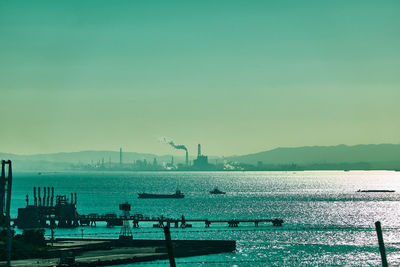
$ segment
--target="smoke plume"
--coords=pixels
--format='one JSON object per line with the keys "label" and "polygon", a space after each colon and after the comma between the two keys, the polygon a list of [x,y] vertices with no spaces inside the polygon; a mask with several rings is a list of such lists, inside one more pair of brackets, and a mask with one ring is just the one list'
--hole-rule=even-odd
{"label": "smoke plume", "polygon": [[168,139],[164,137],[162,141],[165,143],[169,144],[171,146],[176,149],[181,150],[185,150],[187,152],[188,150],[186,146],[184,145],[179,145],[175,144],[173,140],[168,140]]}

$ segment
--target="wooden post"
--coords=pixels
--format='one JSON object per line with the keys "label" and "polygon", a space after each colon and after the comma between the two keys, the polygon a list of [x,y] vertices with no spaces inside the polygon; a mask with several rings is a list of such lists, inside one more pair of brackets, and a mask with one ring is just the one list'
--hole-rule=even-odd
{"label": "wooden post", "polygon": [[51,232],[51,245],[54,246],[54,225],[52,225],[50,226]]}
{"label": "wooden post", "polygon": [[388,267],[388,263],[387,261],[385,249],[382,233],[381,225],[380,221],[376,221],[378,222],[375,222],[376,230],[378,239],[380,254],[381,254],[382,266],[384,267]]}
{"label": "wooden post", "polygon": [[167,249],[170,265],[172,267],[176,267],[175,259],[174,256],[173,251],[173,247],[171,237],[170,230],[168,226],[165,226],[164,228],[164,232],[165,236]]}

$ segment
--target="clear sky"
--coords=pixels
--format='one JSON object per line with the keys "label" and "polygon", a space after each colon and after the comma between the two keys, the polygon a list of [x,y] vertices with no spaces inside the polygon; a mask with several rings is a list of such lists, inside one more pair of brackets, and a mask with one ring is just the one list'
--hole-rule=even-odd
{"label": "clear sky", "polygon": [[244,154],[285,146],[323,145],[400,142],[400,1],[337,0],[333,1],[280,0],[274,1],[221,0],[181,1],[122,0],[112,1],[11,1],[1,0],[0,6],[0,152],[21,153],[39,153],[88,150],[118,150],[121,145],[125,151],[147,152],[161,154],[173,152],[170,147],[157,141],[165,135],[179,144],[185,144],[192,155],[198,143],[202,143],[204,154],[221,155]]}

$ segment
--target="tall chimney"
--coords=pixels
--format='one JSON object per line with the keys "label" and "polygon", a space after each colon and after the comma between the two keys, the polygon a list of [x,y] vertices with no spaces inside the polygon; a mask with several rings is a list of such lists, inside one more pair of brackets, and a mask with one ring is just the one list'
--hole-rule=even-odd
{"label": "tall chimney", "polygon": [[41,198],[40,187],[38,187],[38,196],[39,204],[37,205],[41,206]]}
{"label": "tall chimney", "polygon": [[42,205],[45,206],[46,206],[46,187],[44,187],[43,190],[44,191],[43,196],[43,200]]}
{"label": "tall chimney", "polygon": [[74,196],[75,200],[74,201],[75,206],[77,203],[77,195],[75,191]]}
{"label": "tall chimney", "polygon": [[47,187],[48,192],[47,199],[47,206],[49,206],[50,194],[50,187]]}
{"label": "tall chimney", "polygon": [[52,191],[51,196],[51,206],[53,206],[54,192],[54,187],[52,187],[51,190]]}
{"label": "tall chimney", "polygon": [[36,191],[36,187],[32,188],[34,189],[34,206],[37,206],[37,198]]}
{"label": "tall chimney", "polygon": [[26,194],[26,201],[28,207],[29,205],[29,196],[30,195]]}
{"label": "tall chimney", "polygon": [[71,204],[73,204],[73,193],[71,193]]}
{"label": "tall chimney", "polygon": [[198,159],[201,155],[201,144],[198,144]]}
{"label": "tall chimney", "polygon": [[188,159],[188,152],[186,149],[186,166],[190,165],[189,164]]}
{"label": "tall chimney", "polygon": [[5,188],[5,183],[6,179],[5,174],[5,162],[4,164],[2,160],[1,162],[1,168],[0,185],[0,218],[3,218],[5,206],[6,205],[5,200],[6,195]]}

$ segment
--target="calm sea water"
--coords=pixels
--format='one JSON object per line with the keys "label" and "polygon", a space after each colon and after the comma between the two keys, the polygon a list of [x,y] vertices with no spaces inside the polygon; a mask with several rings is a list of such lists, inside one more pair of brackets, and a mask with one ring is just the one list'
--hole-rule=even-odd
{"label": "calm sea water", "polygon": [[[374,222],[380,220],[384,229],[384,237],[390,265],[400,265],[400,172],[380,171],[368,171],[334,172],[315,172],[125,172],[99,173],[89,172],[29,173],[14,172],[12,208],[12,215],[16,216],[17,208],[25,206],[25,195],[29,193],[31,202],[33,186],[55,186],[55,194],[68,194],[75,191],[78,196],[77,206],[79,214],[118,212],[118,204],[127,201],[132,204],[132,213],[140,213],[150,216],[159,216],[178,217],[184,214],[186,218],[232,219],[283,218],[284,227],[274,227],[268,224],[255,228],[250,224],[242,224],[237,228],[230,228],[226,225],[216,224],[206,229],[203,224],[194,224],[193,228],[181,229],[172,229],[172,239],[226,239],[237,240],[237,251],[233,253],[177,259],[179,266],[289,266],[330,265],[375,266],[380,264],[380,259]],[[120,227],[108,228],[101,224],[96,227],[84,227],[84,237],[118,237]],[[154,199],[137,199],[137,192],[172,193],[178,188],[185,193],[185,198],[168,200]],[[152,228],[150,224],[142,224],[140,228],[134,230],[134,238],[163,238],[162,229]],[[81,228],[74,229],[56,229],[56,236],[81,236]],[[357,193],[357,189],[393,189],[396,193]],[[227,193],[226,195],[211,195],[207,193],[216,186]],[[155,263],[168,265],[166,261],[160,261]]]}

